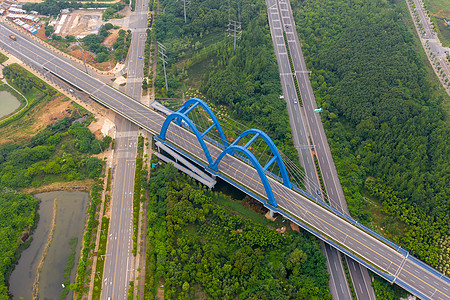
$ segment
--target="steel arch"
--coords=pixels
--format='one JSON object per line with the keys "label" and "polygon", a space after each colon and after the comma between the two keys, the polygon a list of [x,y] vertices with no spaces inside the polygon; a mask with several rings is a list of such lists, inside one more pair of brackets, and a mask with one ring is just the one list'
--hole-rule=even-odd
{"label": "steel arch", "polygon": [[246,155],[250,160],[257,171],[260,178],[263,184],[268,199],[268,203],[274,207],[277,207],[277,203],[274,197],[273,192],[266,176],[263,169],[260,164],[256,158],[248,149],[243,147],[239,145],[234,145],[232,144],[225,149],[218,157],[214,163],[210,166],[214,171],[218,171],[218,165],[222,159],[227,153],[231,154],[235,151],[238,151]]}
{"label": "steel arch", "polygon": [[[213,112],[207,104],[202,100],[198,98],[191,98],[187,101],[183,104],[183,105],[177,112],[181,113],[185,115],[186,115],[191,111],[198,105],[202,106],[206,111],[213,121],[213,125],[210,126],[202,135],[202,137],[208,133],[211,129],[215,127],[218,131],[223,144],[224,148],[228,147],[228,142],[218,120]],[[176,123],[181,126],[181,120],[177,120]]]}
{"label": "steel arch", "polygon": [[182,120],[186,122],[192,130],[196,136],[203,150],[208,161],[209,166],[213,165],[213,161],[209,151],[203,139],[203,137],[198,130],[195,125],[185,114],[177,112],[174,112],[168,116],[165,120],[162,127],[159,136],[163,141],[166,137],[166,134],[169,126],[172,120],[176,119],[180,121]]}
{"label": "steel arch", "polygon": [[268,135],[264,132],[258,129],[248,129],[239,135],[239,137],[230,145],[236,145],[244,137],[250,134],[254,134],[254,137],[243,147],[247,149],[258,137],[261,137],[267,144],[272,152],[274,156],[266,165],[263,169],[264,171],[268,169],[272,163],[276,160],[282,176],[283,180],[283,184],[287,187],[291,189],[292,188],[292,184],[290,181],[286,168],[279,152],[276,146]]}

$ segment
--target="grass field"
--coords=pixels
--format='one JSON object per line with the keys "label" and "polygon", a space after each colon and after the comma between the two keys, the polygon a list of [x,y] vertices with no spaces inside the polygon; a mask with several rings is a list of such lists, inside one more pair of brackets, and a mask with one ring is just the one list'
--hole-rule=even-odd
{"label": "grass field", "polygon": [[433,22],[436,26],[438,33],[439,38],[443,45],[443,46],[450,47],[450,26],[445,20],[450,21],[450,4],[449,0],[426,0],[425,3],[426,8],[429,10]]}
{"label": "grass field", "polygon": [[0,63],[2,63],[6,61],[7,59],[8,61],[8,57],[1,53],[0,54]]}
{"label": "grass field", "polygon": [[425,1],[424,1],[426,6],[432,14],[436,15],[441,17],[450,19],[450,4],[448,0],[427,0]]}

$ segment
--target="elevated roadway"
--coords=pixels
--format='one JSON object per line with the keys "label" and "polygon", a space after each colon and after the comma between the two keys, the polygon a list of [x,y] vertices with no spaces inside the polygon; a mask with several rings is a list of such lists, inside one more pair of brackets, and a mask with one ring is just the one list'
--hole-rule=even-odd
{"label": "elevated roadway", "polygon": [[[277,209],[266,204],[271,209],[296,222],[304,228],[329,244],[355,259],[389,281],[394,282],[423,299],[450,299],[450,279],[409,255],[407,251],[375,234],[358,223],[341,215],[336,211],[324,204],[320,205],[315,201],[298,192],[287,188],[275,179],[269,178],[269,182],[278,205]],[[55,56],[52,52],[37,45],[24,35],[4,24],[0,24],[0,46],[9,52],[43,72],[49,71],[89,94],[100,103],[115,111],[134,123],[154,134],[159,134],[165,117],[159,114],[122,93],[88,75]],[[250,194],[263,201],[267,199],[265,190],[254,167],[232,156],[227,155],[220,164],[216,174],[245,190]],[[166,135],[166,141],[200,163],[206,166],[207,159],[198,141],[193,133],[178,126],[172,124]],[[209,150],[214,160],[218,157],[222,150],[208,143]],[[17,35],[17,42],[10,43],[9,34]]]}

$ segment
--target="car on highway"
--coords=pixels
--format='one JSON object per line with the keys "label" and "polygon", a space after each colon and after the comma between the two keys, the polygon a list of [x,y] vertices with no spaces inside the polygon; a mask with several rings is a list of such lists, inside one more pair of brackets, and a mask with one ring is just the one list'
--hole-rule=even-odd
{"label": "car on highway", "polygon": [[321,193],[320,189],[316,189],[318,190],[316,191],[318,195],[321,195]]}
{"label": "car on highway", "polygon": [[9,38],[14,41],[16,41],[16,37],[13,35],[9,35]]}

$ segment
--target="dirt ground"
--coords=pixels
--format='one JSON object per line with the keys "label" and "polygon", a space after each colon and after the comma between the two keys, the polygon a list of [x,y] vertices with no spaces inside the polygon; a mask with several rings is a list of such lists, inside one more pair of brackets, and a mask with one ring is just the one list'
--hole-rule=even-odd
{"label": "dirt ground", "polygon": [[[108,62],[98,63],[95,61],[95,57],[90,53],[86,51],[83,51],[83,55],[85,60],[87,64],[89,64],[102,71],[108,71],[114,69],[115,65],[111,62]],[[82,60],[82,58],[81,53],[79,49],[77,49],[69,52],[69,54],[78,59]]]}
{"label": "dirt ground", "polygon": [[0,145],[13,142],[28,140],[33,136],[50,124],[53,124],[57,120],[64,118],[66,116],[70,116],[73,106],[71,101],[60,101],[65,98],[65,96],[61,96],[54,99],[40,109],[34,109],[27,118],[27,124],[31,124],[25,127],[20,125],[19,126],[13,125],[5,127],[0,129]]}
{"label": "dirt ground", "polygon": [[[76,10],[68,14],[63,15],[57,23],[55,30],[57,31],[58,26],[61,26],[58,34],[64,37],[67,35],[72,35],[77,37],[85,36],[92,33],[98,32],[99,28],[103,24],[102,17],[104,10]],[[61,20],[65,20],[63,24],[59,24]]]}
{"label": "dirt ground", "polygon": [[45,22],[42,22],[40,23],[41,27],[35,35],[36,36],[45,41],[47,40],[47,37],[45,35]]}
{"label": "dirt ground", "polygon": [[47,185],[42,186],[37,188],[33,187],[23,189],[22,192],[27,193],[34,193],[32,194],[52,191],[58,191],[62,190],[67,191],[86,191],[90,189],[94,183],[94,179],[86,179],[86,180],[66,182],[58,182]]}
{"label": "dirt ground", "polygon": [[[87,63],[93,65],[97,64],[96,63],[95,58],[88,52],[87,51],[83,51],[83,55],[86,62]],[[80,49],[76,49],[69,52],[69,54],[78,59],[82,60],[82,57]]]}
{"label": "dirt ground", "polygon": [[119,35],[119,33],[118,33],[120,29],[113,29],[109,31],[111,32],[111,34],[107,36],[102,44],[107,47],[112,47],[113,45],[116,41]]}

